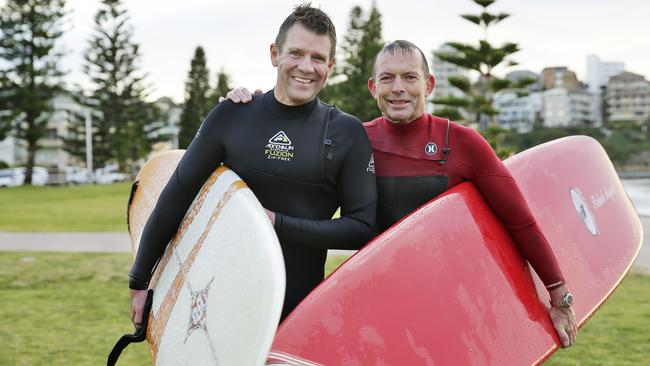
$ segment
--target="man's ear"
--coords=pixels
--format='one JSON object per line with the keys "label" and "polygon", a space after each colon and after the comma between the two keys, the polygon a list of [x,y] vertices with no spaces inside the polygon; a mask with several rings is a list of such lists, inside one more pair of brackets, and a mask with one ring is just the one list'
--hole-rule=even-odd
{"label": "man's ear", "polygon": [[273,42],[270,46],[270,52],[271,62],[274,67],[278,67],[279,50],[276,44],[274,43]]}
{"label": "man's ear", "polygon": [[336,58],[334,58],[336,57],[332,58],[330,62],[328,64],[328,73],[330,73],[331,72],[333,68],[336,63]]}
{"label": "man's ear", "polygon": [[429,74],[426,80],[427,86],[426,92],[426,96],[432,95],[431,94],[435,85],[435,77],[432,75],[434,74]]}
{"label": "man's ear", "polygon": [[376,98],[375,89],[375,84],[372,76],[368,79],[367,86],[369,91],[371,95],[374,99],[378,99]]}

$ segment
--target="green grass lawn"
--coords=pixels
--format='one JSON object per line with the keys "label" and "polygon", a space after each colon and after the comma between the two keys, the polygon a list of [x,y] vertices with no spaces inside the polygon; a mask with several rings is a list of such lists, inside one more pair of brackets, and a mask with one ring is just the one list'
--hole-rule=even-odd
{"label": "green grass lawn", "polygon": [[[105,365],[108,353],[121,334],[130,330],[128,290],[125,281],[131,261],[130,254],[118,254],[26,253],[5,252],[0,254],[0,318],[2,322],[0,329],[0,365]],[[148,348],[144,343],[126,350],[121,365],[148,365]]]}
{"label": "green grass lawn", "polygon": [[614,366],[635,365],[650,365],[650,276],[637,273],[630,273],[609,300],[579,332],[576,344],[569,349],[559,351],[544,364],[549,366],[608,365]]}
{"label": "green grass lawn", "polygon": [[0,189],[0,231],[31,231],[46,232],[53,231],[57,232],[76,231],[126,231],[126,208],[130,191],[130,183],[125,182],[116,184],[52,187],[36,187],[28,186]]}
{"label": "green grass lawn", "polygon": [[[131,187],[131,182],[124,182],[110,185],[96,185],[49,187],[39,187],[25,186],[0,189],[0,231],[19,232],[83,232],[126,231],[126,209]],[[339,217],[339,211],[333,217]]]}
{"label": "green grass lawn", "polygon": [[[128,254],[17,253],[3,251],[0,255],[0,350],[0,365],[99,365],[105,363],[107,354],[121,334],[131,330],[126,274],[132,259]],[[631,273],[605,305],[580,332],[576,345],[569,350],[557,352],[549,361],[547,365],[642,365],[650,358],[650,291],[650,277]],[[128,347],[120,359],[120,365],[149,365],[148,345],[141,343]],[[328,273],[345,258],[333,258],[328,261]]]}

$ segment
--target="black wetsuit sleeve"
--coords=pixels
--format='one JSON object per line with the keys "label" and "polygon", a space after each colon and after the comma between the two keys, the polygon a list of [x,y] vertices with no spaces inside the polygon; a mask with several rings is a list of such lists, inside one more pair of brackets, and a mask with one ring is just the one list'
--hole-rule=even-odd
{"label": "black wetsuit sleeve", "polygon": [[219,121],[221,112],[219,106],[210,112],[188,148],[161,194],[155,207],[144,228],[136,258],[130,272],[129,287],[133,289],[146,289],[151,278],[154,267],[164,253],[166,247],[175,234],[186,212],[203,184],[224,159],[223,145],[220,140],[221,133]]}
{"label": "black wetsuit sleeve", "polygon": [[276,212],[275,229],[281,242],[291,245],[303,245],[323,249],[359,249],[374,236],[374,230],[376,210],[376,186],[374,170],[374,164],[369,168],[372,152],[369,141],[361,124],[356,125],[349,131],[350,145],[337,178],[337,191],[341,205],[341,215],[339,219],[325,220],[313,220],[288,216]]}

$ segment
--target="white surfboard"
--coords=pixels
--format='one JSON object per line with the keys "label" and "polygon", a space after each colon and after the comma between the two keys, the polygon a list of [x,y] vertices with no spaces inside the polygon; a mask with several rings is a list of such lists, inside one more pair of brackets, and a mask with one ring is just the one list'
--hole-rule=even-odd
{"label": "white surfboard", "polygon": [[[285,284],[284,263],[279,243],[268,217],[252,192],[234,172],[222,166],[215,171],[206,182],[190,207],[175,237],[169,244],[152,278],[151,286],[154,290],[153,303],[148,324],[147,339],[150,344],[153,365],[264,365],[279,321],[284,298]],[[138,185],[129,208],[129,220],[132,238],[139,238],[144,225],[137,224],[150,214],[160,193],[176,164],[170,164],[170,160],[178,161],[183,153],[176,151],[160,155],[149,161],[136,179]]]}

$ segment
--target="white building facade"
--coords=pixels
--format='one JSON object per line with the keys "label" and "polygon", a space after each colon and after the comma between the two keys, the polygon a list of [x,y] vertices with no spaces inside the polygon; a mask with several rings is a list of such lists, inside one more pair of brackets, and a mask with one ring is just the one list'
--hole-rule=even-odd
{"label": "white building facade", "polygon": [[26,151],[20,142],[14,136],[9,136],[0,142],[0,161],[4,162],[10,166],[16,166],[18,162],[22,161],[27,158],[21,155],[24,155]]}
{"label": "white building facade", "polygon": [[590,93],[586,89],[571,90],[564,88],[554,88],[543,91],[542,95],[543,103],[543,114],[542,112],[543,124],[546,127],[563,127],[580,125],[585,126],[598,127],[602,125],[602,120],[600,96]]}
{"label": "white building facade", "polygon": [[[63,148],[63,137],[67,135],[67,128],[71,115],[71,111],[79,110],[79,107],[69,95],[59,95],[52,100],[54,112],[49,115],[46,125],[46,131],[45,136],[37,142],[39,147],[35,156],[35,165],[50,168],[62,168],[72,164],[77,161],[67,153]],[[5,162],[11,166],[22,166],[27,164],[27,145],[25,141],[17,139],[15,136],[11,135],[4,140],[0,142],[0,160]]]}
{"label": "white building facade", "polygon": [[68,136],[68,127],[73,114],[79,112],[82,107],[74,101],[72,97],[68,95],[59,95],[53,99],[53,105],[55,110],[50,117],[46,126],[46,134],[39,142],[39,148],[36,153],[35,161],[37,165],[62,169],[67,166],[74,165],[78,165],[81,163],[78,158],[72,156],[64,150],[64,143],[63,138]]}
{"label": "white building facade", "polygon": [[522,133],[531,131],[536,121],[541,123],[543,108],[542,92],[532,92],[525,96],[519,96],[515,93],[511,91],[504,92],[498,92],[495,96],[493,105],[499,112],[497,119],[499,126],[509,129],[513,129]]}
{"label": "white building facade", "polygon": [[154,123],[155,126],[159,127],[155,133],[156,135],[163,136],[163,141],[153,145],[153,151],[155,152],[179,148],[179,141],[178,141],[180,117],[182,113],[182,108],[170,99],[171,98],[163,97],[154,102],[162,113],[161,120]]}
{"label": "white building facade", "polygon": [[[35,158],[35,165],[50,168],[63,169],[68,166],[85,166],[85,159],[80,159],[67,153],[64,149],[64,138],[68,136],[68,130],[70,122],[76,113],[82,112],[84,107],[76,103],[72,97],[65,93],[54,98],[52,103],[55,111],[49,116],[46,126],[46,135],[38,141],[39,146]],[[162,111],[161,120],[153,123],[161,128],[156,133],[164,136],[165,142],[153,147],[153,151],[167,150],[171,148],[178,148],[178,122],[180,118],[181,108],[168,98],[162,98],[156,102]],[[27,161],[27,146],[25,142],[10,135],[4,140],[0,141],[0,160],[11,166],[25,166]]]}
{"label": "white building facade", "polygon": [[[433,98],[458,97],[463,97],[464,93],[460,90],[449,83],[449,78],[455,76],[468,77],[467,71],[457,65],[442,60],[435,55],[435,53],[453,53],[455,50],[451,47],[447,45],[442,45],[440,48],[434,51],[434,56],[432,60],[432,72],[436,80],[434,89],[432,95]],[[433,110],[444,108],[444,105],[437,106],[433,103]]]}
{"label": "white building facade", "polygon": [[588,92],[595,94],[601,94],[601,88],[606,85],[610,77],[617,75],[623,72],[625,67],[624,62],[612,61],[601,61],[598,56],[592,54],[587,56],[587,76]]}

